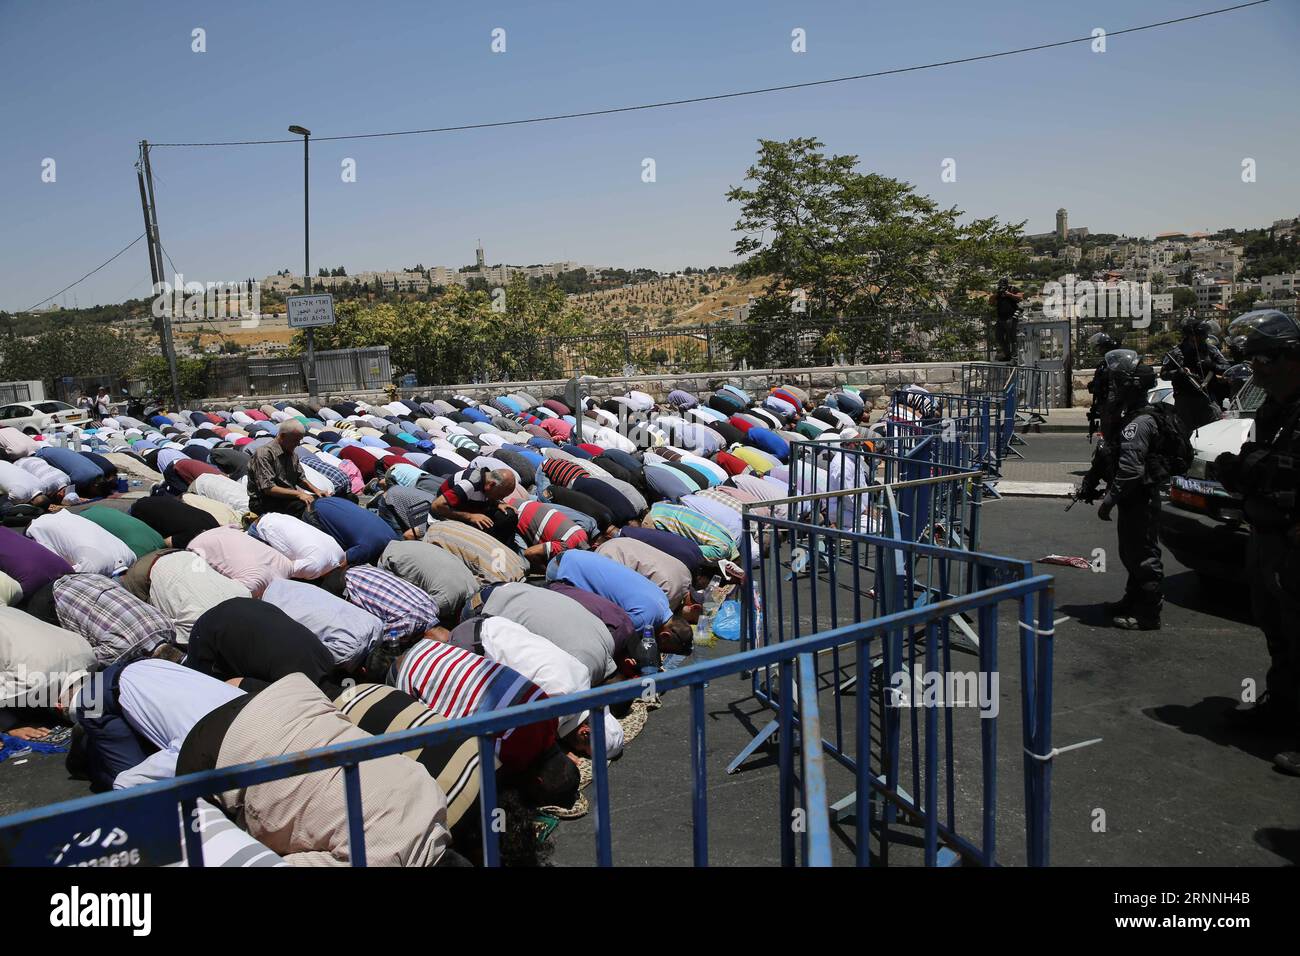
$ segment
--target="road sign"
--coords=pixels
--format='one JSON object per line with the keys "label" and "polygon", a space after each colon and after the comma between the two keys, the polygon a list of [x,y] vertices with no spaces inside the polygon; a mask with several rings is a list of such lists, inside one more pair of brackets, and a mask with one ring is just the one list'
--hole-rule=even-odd
{"label": "road sign", "polygon": [[287,297],[288,325],[292,328],[307,328],[334,325],[336,321],[332,294],[312,294],[310,295],[296,295]]}

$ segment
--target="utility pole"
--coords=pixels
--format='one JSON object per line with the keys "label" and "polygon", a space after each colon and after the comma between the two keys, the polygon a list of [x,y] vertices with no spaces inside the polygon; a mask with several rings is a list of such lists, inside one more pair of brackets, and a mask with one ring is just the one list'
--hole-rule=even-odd
{"label": "utility pole", "polygon": [[[310,130],[298,125],[288,127],[289,132],[303,137],[304,151],[303,163],[304,169],[304,294],[312,294],[312,278],[310,270],[309,237],[309,178],[308,171]],[[314,341],[314,328],[310,326],[306,329],[307,361],[307,386],[309,399],[314,400],[317,392],[317,382],[315,368]]]}
{"label": "utility pole", "polygon": [[[156,206],[149,155],[149,145],[146,139],[140,142],[141,158],[138,173],[144,210],[147,238],[150,245],[150,257],[151,273],[155,290],[159,282],[164,281],[163,255],[157,221]],[[180,411],[181,399],[171,323],[171,302],[161,318],[160,330],[162,347],[168,364],[174,411]]]}

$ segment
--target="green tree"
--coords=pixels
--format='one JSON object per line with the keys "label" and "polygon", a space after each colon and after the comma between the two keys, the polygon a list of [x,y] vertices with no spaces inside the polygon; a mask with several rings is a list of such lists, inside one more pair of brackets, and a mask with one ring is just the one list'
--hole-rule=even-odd
{"label": "green tree", "polygon": [[990,217],[961,223],[963,213],[955,207],[944,208],[903,181],[857,170],[856,155],[826,155],[817,139],[807,138],[785,141],[760,140],[758,159],[745,175],[751,186],[732,187],[726,197],[742,206],[735,230],[744,234],[735,244],[735,253],[748,257],[738,270],[743,278],[772,276],[766,295],[787,297],[796,287],[805,290],[813,318],[869,314],[898,309],[941,309],[964,304],[971,290],[989,289],[996,278],[1024,264],[1018,245],[1022,224],[1005,225]]}
{"label": "green tree", "polygon": [[[532,289],[524,276],[518,274],[505,289],[503,298],[495,298],[491,290],[448,287],[442,296],[431,302],[388,302],[371,305],[356,301],[339,304],[336,325],[315,330],[318,349],[388,346],[395,375],[414,371],[424,384],[450,384],[474,381],[559,377],[567,372],[565,357],[557,351],[566,338],[581,336],[592,345],[581,350],[593,375],[622,366],[623,336],[611,336],[614,326],[595,324],[567,302],[564,294],[555,284]],[[301,331],[296,335],[292,346],[301,351],[304,341]]]}
{"label": "green tree", "polygon": [[[966,221],[957,207],[943,207],[904,181],[858,170],[857,156],[825,154],[816,138],[799,138],[786,141],[760,140],[757,162],[746,172],[747,185],[730,188],[726,198],[740,204],[735,253],[746,258],[737,271],[742,279],[770,276],[766,289],[750,310],[745,336],[732,336],[731,351],[755,365],[771,365],[788,353],[804,353],[811,330],[781,332],[769,327],[782,318],[791,325],[861,319],[840,329],[826,345],[852,361],[898,332],[907,337],[914,330],[895,327],[899,313],[985,311],[989,291],[999,276],[1018,273],[1027,261],[1020,248],[1022,224],[1003,224],[993,217]],[[773,351],[775,335],[785,344]]]}
{"label": "green tree", "polygon": [[87,325],[79,328],[62,328],[50,330],[30,338],[14,338],[0,342],[0,380],[38,379],[50,384],[64,376],[110,375],[123,378],[145,354],[143,344],[132,335],[102,326]]}

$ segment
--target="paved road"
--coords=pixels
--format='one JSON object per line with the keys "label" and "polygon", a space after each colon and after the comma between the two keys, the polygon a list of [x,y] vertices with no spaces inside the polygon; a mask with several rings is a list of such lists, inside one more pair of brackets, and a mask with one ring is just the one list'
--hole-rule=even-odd
{"label": "paved road", "polygon": [[[1055,746],[1101,737],[1103,743],[1062,755],[1053,762],[1051,858],[1055,865],[1178,866],[1192,865],[1277,865],[1300,862],[1300,781],[1274,771],[1270,755],[1295,741],[1239,739],[1222,727],[1222,713],[1236,704],[1244,679],[1262,686],[1267,660],[1262,636],[1233,596],[1207,587],[1166,553],[1167,599],[1163,631],[1132,634],[1100,626],[1096,606],[1121,595],[1124,581],[1116,552],[1113,524],[1098,521],[1094,509],[1080,504],[1067,514],[1057,499],[1007,498],[984,506],[983,549],[1032,561],[1050,553],[1091,557],[1094,548],[1104,548],[1110,560],[1104,573],[1040,564],[1037,570],[1055,574],[1059,624],[1055,640]],[[665,704],[612,769],[612,820],[616,863],[646,865],[690,861],[689,702],[681,693],[665,697]],[[755,727],[768,719],[738,681],[724,681],[708,687],[710,843],[714,863],[764,864],[778,859],[775,750],[761,750],[733,777],[721,772]],[[1003,613],[999,641],[1002,669],[998,766],[1000,789],[998,816],[999,857],[1010,865],[1024,860],[1016,625]],[[1062,469],[1088,447],[1082,435],[1028,436],[1027,460]],[[564,864],[592,860],[592,820],[563,822],[555,860]],[[977,777],[958,774],[956,814],[969,833],[981,807]],[[830,796],[835,800],[853,790],[847,772],[830,764]],[[854,828],[837,833],[837,862],[848,862]],[[822,695],[823,720],[834,702],[830,693]],[[726,646],[703,655],[730,652]]]}

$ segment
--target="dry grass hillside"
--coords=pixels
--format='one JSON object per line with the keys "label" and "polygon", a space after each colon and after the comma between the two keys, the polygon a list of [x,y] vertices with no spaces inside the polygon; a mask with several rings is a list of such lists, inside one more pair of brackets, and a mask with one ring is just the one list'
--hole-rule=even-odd
{"label": "dry grass hillside", "polygon": [[595,318],[629,319],[634,325],[655,328],[669,326],[694,326],[735,319],[735,310],[746,303],[751,295],[760,295],[767,280],[761,278],[742,282],[728,273],[665,277],[665,278],[618,289],[604,290],[571,296],[570,301]]}

